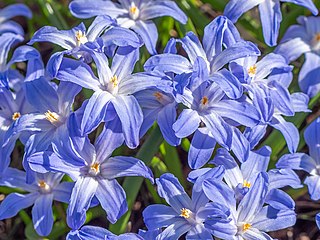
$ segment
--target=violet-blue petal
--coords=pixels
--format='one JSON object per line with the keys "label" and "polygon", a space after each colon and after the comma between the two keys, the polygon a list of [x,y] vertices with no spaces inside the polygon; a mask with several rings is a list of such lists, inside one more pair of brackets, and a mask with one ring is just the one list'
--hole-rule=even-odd
{"label": "violet-blue petal", "polygon": [[74,186],[74,183],[72,182],[61,182],[60,184],[56,186],[53,190],[54,198],[54,200],[65,203],[69,203],[72,190]]}
{"label": "violet-blue petal", "polygon": [[2,22],[0,25],[0,35],[4,34],[5,33],[12,33],[23,36],[24,35],[24,31],[22,27],[17,23],[13,21],[9,20],[9,21]]}
{"label": "violet-blue petal", "polygon": [[158,1],[155,1],[149,4],[142,8],[141,9],[140,15],[141,19],[146,20],[164,16],[170,16],[185,25],[187,21],[187,17],[174,1],[162,0]]}
{"label": "violet-blue petal", "polygon": [[112,17],[114,18],[127,12],[125,11],[127,10],[120,8],[116,7],[116,6],[113,2],[109,1],[97,0],[89,5],[87,1],[85,0],[75,0],[77,1],[72,1],[69,5],[70,12],[76,17],[79,18],[89,18],[100,15],[106,15],[106,13]]}
{"label": "violet-blue petal", "polygon": [[32,13],[30,9],[24,4],[12,4],[0,10],[0,16],[1,22],[12,18],[16,16],[24,16],[28,18],[30,18],[32,17]]}
{"label": "violet-blue petal", "polygon": [[119,183],[115,180],[101,179],[99,179],[99,184],[95,194],[99,201],[103,209],[106,211],[108,220],[112,223],[115,223],[128,209],[126,199],[126,195],[123,189]]}
{"label": "violet-blue petal", "polygon": [[80,174],[80,168],[85,165],[84,164],[84,163],[74,161],[74,159],[67,159],[67,161],[60,158],[55,154],[51,152],[38,152],[29,156],[27,160],[31,169],[37,172],[44,173],[48,171],[59,172],[63,172],[69,175],[71,178],[76,179]]}
{"label": "violet-blue petal", "polygon": [[173,224],[166,228],[163,232],[158,235],[157,240],[173,240],[180,239],[178,238],[188,231],[193,227],[189,224],[185,224],[187,223],[185,219],[181,219],[180,221],[177,221]]}
{"label": "violet-blue petal", "polygon": [[53,87],[48,80],[43,77],[33,81],[29,81],[25,83],[26,93],[26,97],[30,104],[34,106],[37,110],[43,113],[47,112],[49,110],[54,112],[59,113],[58,105],[59,99],[56,91]]}
{"label": "violet-blue petal", "polygon": [[286,116],[292,116],[295,114],[292,103],[289,91],[288,90],[286,87],[282,86],[282,84],[276,81],[273,81],[268,84],[268,85],[270,88],[270,96],[273,100],[273,102],[278,111]]}
{"label": "violet-blue petal", "polygon": [[82,119],[81,126],[81,131],[82,135],[88,134],[97,128],[98,126],[103,120],[105,116],[107,107],[109,102],[113,99],[113,97],[109,92],[105,91],[96,91],[91,97],[88,102],[85,109]]}
{"label": "violet-blue petal", "polygon": [[205,52],[199,39],[193,32],[188,32],[185,37],[178,41],[182,43],[182,46],[183,48],[186,52],[192,64],[195,62],[198,57],[200,57],[205,60],[207,59]]}
{"label": "violet-blue petal", "polygon": [[115,149],[119,147],[123,144],[124,140],[123,134],[122,132],[121,125],[116,121],[112,121],[107,123],[106,123],[104,128],[95,141],[96,155],[97,153],[96,158],[100,161],[102,161],[109,157]]}
{"label": "violet-blue petal", "polygon": [[219,148],[216,153],[215,157],[214,158],[210,163],[212,163],[218,166],[224,166],[225,170],[225,173],[224,178],[227,184],[232,187],[235,188],[239,183],[243,183],[243,178],[242,173],[236,161],[235,160],[227,150],[222,148]]}
{"label": "violet-blue petal", "polygon": [[199,224],[197,224],[187,233],[186,238],[187,240],[196,239],[205,239],[209,240],[213,239],[213,238],[209,230],[206,229],[203,225]]}
{"label": "violet-blue petal", "polygon": [[175,223],[177,221],[182,220],[182,219],[178,214],[172,207],[163,205],[164,204],[156,204],[148,206],[147,206],[143,212],[143,218],[146,225],[148,229],[153,230],[159,228],[166,227],[170,225]]}
{"label": "violet-blue petal", "polygon": [[100,89],[100,85],[98,80],[95,76],[90,67],[86,64],[80,61],[75,60],[67,58],[63,58],[61,65],[57,74],[56,78],[61,81],[72,82],[86,88],[91,89],[95,91],[97,91]]}
{"label": "violet-blue petal", "polygon": [[247,160],[249,155],[250,149],[251,151],[251,146],[249,142],[242,132],[237,128],[235,126],[233,129],[233,137],[231,149],[240,162],[243,162]]}
{"label": "violet-blue petal", "polygon": [[319,175],[315,175],[313,176],[309,176],[305,179],[304,184],[306,184],[308,186],[308,190],[312,200],[316,201],[320,199],[320,177]]}
{"label": "violet-blue petal", "polygon": [[166,72],[172,72],[178,74],[180,74],[186,72],[191,72],[192,70],[192,66],[187,58],[184,57],[179,55],[168,53],[164,53],[166,54],[161,54],[150,57],[145,63],[144,66],[145,71],[149,71],[156,70]]}
{"label": "violet-blue petal", "polygon": [[139,48],[133,48],[129,46],[130,47],[119,47],[114,56],[113,59],[111,68],[113,73],[120,81],[128,76],[133,72],[135,64],[139,59]]}
{"label": "violet-blue petal", "polygon": [[297,129],[294,124],[290,122],[287,122],[279,115],[275,116],[274,116],[270,124],[271,126],[280,131],[283,135],[287,143],[288,148],[291,153],[292,153],[296,152],[299,142],[300,136],[299,138],[299,133]]}
{"label": "violet-blue petal", "polygon": [[258,5],[265,0],[231,0],[227,5],[224,10],[224,15],[229,18],[232,22],[237,22],[238,18],[244,13],[248,11]]}
{"label": "violet-blue petal", "polygon": [[202,119],[206,126],[210,131],[213,137],[219,144],[228,149],[230,149],[232,144],[232,139],[233,131],[230,125],[225,122],[222,118],[222,117],[217,114],[213,112],[209,114],[205,115]]}
{"label": "violet-blue petal", "polygon": [[274,46],[277,44],[277,40],[280,27],[280,23],[282,20],[282,16],[281,12],[280,1],[266,0],[259,4],[259,8],[262,27],[264,37],[265,41],[268,46]]}
{"label": "violet-blue petal", "polygon": [[298,175],[291,169],[287,169],[289,168],[285,169],[272,169],[268,171],[269,181],[269,189],[280,188],[287,186],[289,186],[295,189],[300,188],[302,187],[301,182]]}
{"label": "violet-blue petal", "polygon": [[12,193],[7,196],[2,202],[0,206],[0,218],[1,220],[13,217],[21,210],[30,206],[33,205],[39,195],[40,194],[36,192],[34,193],[27,194],[25,195],[17,193]]}
{"label": "violet-blue petal", "polygon": [[239,80],[229,71],[225,69],[223,69],[218,72],[213,74],[210,76],[210,80],[211,80],[218,84],[220,88],[224,91],[229,98],[233,99],[237,99],[241,97],[243,93],[243,88]]}
{"label": "violet-blue petal", "polygon": [[153,177],[153,175],[151,171],[142,161],[137,159],[133,157],[117,156],[109,158],[107,161],[101,164],[101,170],[100,168],[101,173],[105,178],[109,179],[113,179],[118,177],[131,176],[141,176],[149,179],[152,183],[154,182]]}
{"label": "violet-blue petal", "polygon": [[318,10],[314,3],[313,4],[312,0],[281,0],[284,2],[288,2],[296,4],[304,7],[309,9],[312,13],[314,15],[318,15]]}
{"label": "violet-blue petal", "polygon": [[199,126],[201,120],[197,112],[191,109],[184,109],[180,115],[179,116],[177,120],[173,125],[173,130],[174,130],[177,137],[181,138],[186,137],[190,135],[194,132],[196,131]]}
{"label": "violet-blue petal", "polygon": [[224,182],[220,181],[216,181],[216,179],[209,179],[203,182],[203,189],[205,194],[209,199],[215,203],[218,203],[227,206],[231,211],[235,211],[236,205],[236,200],[234,195],[234,191],[225,184]]}
{"label": "violet-blue petal", "polygon": [[318,165],[320,162],[320,149],[319,145],[320,141],[320,133],[319,135],[320,127],[320,119],[319,117],[313,121],[306,129],[304,135],[305,140],[309,148],[310,155],[316,162]]}
{"label": "violet-blue petal", "polygon": [[164,138],[170,145],[175,146],[179,145],[181,141],[181,139],[176,136],[172,126],[176,120],[176,103],[171,103],[161,109],[158,114],[157,119],[158,124]]}
{"label": "violet-blue petal", "polygon": [[268,188],[268,178],[266,173],[260,173],[253,184],[248,193],[247,193],[239,204],[238,209],[239,214],[238,221],[241,222],[251,222],[263,206],[267,192]]}
{"label": "violet-blue petal", "polygon": [[211,69],[211,73],[215,72],[223,67],[223,66],[232,61],[238,59],[245,57],[254,56],[259,56],[260,52],[256,45],[250,42],[241,41],[234,44],[215,56],[210,63]]}
{"label": "violet-blue petal", "polygon": [[311,97],[313,97],[320,92],[320,83],[319,79],[320,75],[320,69],[319,65],[320,63],[320,59],[319,55],[311,52],[309,52],[305,54],[305,59],[306,59],[300,71],[299,76],[299,85],[301,90],[306,93]]}
{"label": "violet-blue petal", "polygon": [[290,168],[296,170],[303,170],[309,173],[314,169],[316,169],[317,164],[316,164],[315,160],[308,155],[304,153],[295,153],[293,154],[286,154],[281,157],[278,161],[276,165],[277,168]]}
{"label": "violet-blue petal", "polygon": [[143,114],[141,109],[137,101],[134,96],[124,96],[118,95],[116,98],[112,99],[112,103],[118,116],[120,120],[122,125],[122,129],[125,139],[126,144],[130,148],[136,148],[139,144],[139,133],[143,120]]}
{"label": "violet-blue petal", "polygon": [[159,196],[165,199],[167,203],[171,205],[171,206],[179,215],[182,208],[186,208],[192,210],[192,202],[190,198],[187,194],[182,186],[178,180],[173,174],[169,173],[165,173],[155,180],[158,188],[158,192]]}
{"label": "violet-blue petal", "polygon": [[87,36],[88,41],[93,42],[97,39],[96,38],[100,36],[103,31],[107,29],[107,28],[116,24],[116,21],[112,18],[111,17],[106,15],[101,15],[103,16],[97,16],[91,24],[86,33],[86,38]]}
{"label": "violet-blue petal", "polygon": [[215,146],[216,142],[207,128],[198,128],[195,132],[194,136],[193,136],[188,154],[188,162],[189,166],[193,169],[197,169],[201,167],[207,163],[211,157]]}
{"label": "violet-blue petal", "polygon": [[221,116],[232,120],[245,126],[253,127],[253,126],[257,125],[260,121],[260,115],[258,111],[251,104],[244,102],[240,102],[232,100],[223,100],[213,107],[212,109],[216,112]]}
{"label": "violet-blue petal", "polygon": [[113,28],[107,30],[101,37],[102,40],[105,47],[115,45],[120,47],[124,47],[129,46],[136,48],[140,47],[143,43],[136,33],[131,30],[125,28],[119,27],[111,27]]}
{"label": "violet-blue petal", "polygon": [[41,236],[45,236],[49,235],[52,229],[54,219],[53,218],[53,212],[52,208],[53,198],[53,194],[41,194],[36,200],[32,209],[32,219],[34,226],[34,228],[39,235]]}
{"label": "violet-blue petal", "polygon": [[252,224],[253,227],[266,232],[274,231],[286,228],[294,225],[296,221],[296,215],[294,211],[292,210],[278,210],[270,206],[266,206],[261,209],[261,210],[256,216]]}
{"label": "violet-blue petal", "polygon": [[150,54],[153,55],[157,54],[156,47],[156,45],[158,37],[158,33],[156,25],[151,21],[148,20],[148,21],[137,20],[132,28],[137,34],[139,34],[145,44],[146,47]]}
{"label": "violet-blue petal", "polygon": [[268,204],[272,207],[279,210],[286,209],[290,210],[294,210],[295,206],[295,203],[293,199],[285,192],[281,190],[277,189],[271,189],[268,193],[265,201],[267,205]]}
{"label": "violet-blue petal", "polygon": [[70,228],[74,229],[78,229],[84,224],[86,217],[86,212],[90,206],[91,201],[95,194],[99,184],[97,180],[91,177],[80,177],[76,182],[72,192],[69,205],[67,211],[67,223]]}
{"label": "violet-blue petal", "polygon": [[207,57],[210,62],[214,56],[222,51],[224,44],[228,47],[237,42],[241,40],[240,34],[236,28],[233,24],[227,17],[223,16],[219,16],[210,23],[205,27],[204,31],[203,42],[203,46]]}

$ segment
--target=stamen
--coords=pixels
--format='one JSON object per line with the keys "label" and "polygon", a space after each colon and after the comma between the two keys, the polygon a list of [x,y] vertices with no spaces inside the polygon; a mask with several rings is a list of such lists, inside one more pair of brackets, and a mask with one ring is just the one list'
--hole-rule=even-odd
{"label": "stamen", "polygon": [[156,99],[160,102],[163,98],[163,94],[159,92],[156,92],[152,95],[154,95]]}
{"label": "stamen", "polygon": [[131,4],[131,7],[129,9],[129,14],[132,19],[135,20],[139,17],[140,10],[138,8],[133,1]]}
{"label": "stamen", "polygon": [[252,225],[248,223],[245,223],[244,225],[243,223],[242,230],[244,232],[250,229]]}
{"label": "stamen", "polygon": [[96,162],[94,163],[90,166],[89,173],[90,175],[95,176],[99,174],[100,172],[100,164]]}
{"label": "stamen", "polygon": [[59,115],[57,113],[53,112],[52,112],[49,110],[44,114],[47,120],[52,123],[55,123],[59,121]]}
{"label": "stamen", "polygon": [[118,86],[118,79],[116,75],[114,75],[110,80],[111,83],[113,83],[113,86],[114,88]]}
{"label": "stamen", "polygon": [[39,188],[43,191],[48,192],[50,190],[50,186],[43,180],[39,180],[38,183]]}
{"label": "stamen", "polygon": [[79,45],[84,44],[87,42],[88,42],[88,40],[85,34],[85,33],[80,30],[76,31],[75,35],[77,43],[77,46],[81,46]]}
{"label": "stamen", "polygon": [[20,118],[21,116],[20,112],[15,112],[12,116],[12,120],[14,120],[14,121]]}
{"label": "stamen", "polygon": [[201,100],[201,104],[203,105],[207,105],[209,100],[208,101],[208,97],[204,96]]}
{"label": "stamen", "polygon": [[251,187],[251,183],[245,180],[243,182],[243,187],[251,188],[249,187]]}
{"label": "stamen", "polygon": [[256,65],[252,65],[254,66],[249,67],[248,71],[248,75],[251,77],[254,77],[256,73],[257,69]]}
{"label": "stamen", "polygon": [[189,219],[190,218],[192,213],[189,209],[185,208],[183,208],[182,207],[180,216],[186,218],[184,219]]}
{"label": "stamen", "polygon": [[314,38],[316,38],[314,39],[318,42],[320,42],[320,33],[317,33]]}

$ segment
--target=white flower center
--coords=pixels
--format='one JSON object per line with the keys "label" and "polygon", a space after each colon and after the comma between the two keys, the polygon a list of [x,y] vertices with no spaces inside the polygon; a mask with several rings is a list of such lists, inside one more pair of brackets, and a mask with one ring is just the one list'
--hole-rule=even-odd
{"label": "white flower center", "polygon": [[135,20],[139,17],[140,11],[137,6],[136,6],[134,2],[131,2],[131,5],[129,9],[129,16],[134,20]]}

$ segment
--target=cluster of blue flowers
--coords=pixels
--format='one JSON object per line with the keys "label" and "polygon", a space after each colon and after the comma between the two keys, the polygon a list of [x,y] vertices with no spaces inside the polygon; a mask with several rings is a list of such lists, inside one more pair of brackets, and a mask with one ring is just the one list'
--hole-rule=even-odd
{"label": "cluster of blue flowers", "polygon": [[[309,99],[320,92],[320,17],[300,17],[297,25],[291,26],[274,52],[261,57],[260,51],[254,43],[243,40],[234,24],[243,13],[258,5],[266,44],[276,46],[281,19],[280,0],[230,0],[223,15],[218,17],[205,27],[202,42],[192,31],[180,39],[170,39],[162,54],[157,53],[156,46],[158,35],[153,18],[169,15],[184,25],[188,19],[173,0],[94,0],[73,0],[69,6],[71,13],[78,18],[95,18],[87,30],[83,23],[69,30],[60,30],[51,26],[41,27],[27,44],[17,47],[9,60],[9,51],[25,39],[23,29],[9,18],[19,15],[30,18],[32,14],[25,5],[15,4],[0,10],[0,185],[25,190],[27,194],[11,193],[0,204],[0,220],[13,217],[22,209],[32,206],[32,219],[36,232],[42,236],[50,235],[54,221],[52,207],[53,200],[67,203],[67,223],[71,230],[66,239],[155,239],[174,240],[186,233],[186,239],[272,239],[267,233],[292,226],[296,223],[295,204],[292,198],[281,189],[285,187],[299,188],[303,185],[294,170],[303,170],[310,174],[305,181],[313,200],[320,200],[320,118],[315,120],[303,133],[311,155],[296,153],[299,142],[299,133],[294,124],[285,120],[285,116],[294,116],[296,112],[311,112],[308,108]],[[124,144],[131,149],[137,148],[141,139],[156,121],[165,139],[172,146],[178,146],[183,138],[192,137],[187,163],[191,169],[187,180],[193,185],[191,198],[174,175],[167,173],[154,181],[153,173],[145,163],[137,158],[125,156],[112,156],[113,151]],[[140,230],[139,234],[129,233],[118,236],[103,228],[85,225],[87,209],[101,204],[110,223],[114,223],[128,210],[125,191],[115,178],[126,176],[141,176],[156,184],[158,193],[169,205],[148,205],[142,213],[147,230]],[[265,137],[268,125],[278,130],[284,135],[290,153],[280,157],[275,169],[267,169],[272,149],[266,145],[257,150],[258,143]],[[49,42],[61,46],[64,50],[53,54],[45,67],[39,52],[30,45],[37,42]],[[291,62],[305,53],[306,59],[299,75],[299,82],[302,92],[289,93],[288,88],[293,78]],[[18,139],[24,146],[23,171],[10,166],[10,157]],[[143,72],[134,72],[135,65],[140,60],[139,51],[144,44],[151,56],[145,63]],[[92,96],[82,102],[80,107],[74,111],[74,99],[83,88],[92,90]],[[311,0],[284,0],[306,7],[314,14],[319,13]],[[99,133],[93,143],[87,136],[99,127]],[[26,67],[20,70],[16,65],[23,61]],[[320,214],[315,218],[320,228]],[[65,181],[67,175],[73,181]]]}

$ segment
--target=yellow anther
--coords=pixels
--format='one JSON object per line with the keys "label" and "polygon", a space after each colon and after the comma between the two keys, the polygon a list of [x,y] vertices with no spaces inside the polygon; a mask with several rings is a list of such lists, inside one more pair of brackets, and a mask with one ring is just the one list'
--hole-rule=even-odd
{"label": "yellow anther", "polygon": [[243,224],[242,229],[243,232],[249,230],[250,229],[252,225],[248,223],[244,223],[246,224]]}
{"label": "yellow anther", "polygon": [[136,14],[136,13],[138,9],[136,6],[132,6],[132,8],[131,6],[129,10],[131,14]]}
{"label": "yellow anther", "polygon": [[207,105],[209,100],[208,97],[204,96],[201,100],[201,104],[203,105]]}
{"label": "yellow anther", "polygon": [[45,115],[45,117],[49,122],[54,123],[58,122],[59,120],[59,115],[57,113],[53,112],[52,113],[49,109],[44,115]]}
{"label": "yellow anther", "polygon": [[314,38],[316,40],[314,41],[320,42],[320,33],[317,33]]}
{"label": "yellow anther", "polygon": [[88,40],[85,34],[85,33],[80,30],[76,31],[75,35],[77,43],[77,46],[81,46],[79,45],[84,44],[87,42],[88,42]]}
{"label": "yellow anther", "polygon": [[159,92],[156,92],[153,94],[158,101],[161,101],[163,98],[163,94]]}
{"label": "yellow anther", "polygon": [[45,190],[46,191],[50,190],[50,186],[43,180],[39,180],[38,183],[38,185],[41,190]]}
{"label": "yellow anther", "polygon": [[258,66],[254,65],[248,68],[248,75],[251,77],[255,76],[255,75],[257,71],[257,67]]}
{"label": "yellow anther", "polygon": [[132,2],[130,7],[129,10],[129,14],[131,18],[135,20],[139,17],[139,12],[140,14],[139,8],[134,4],[136,3]]}
{"label": "yellow anther", "polygon": [[185,208],[183,208],[182,207],[180,216],[186,218],[184,219],[189,219],[190,218],[192,213],[189,209]]}
{"label": "yellow anther", "polygon": [[90,166],[90,174],[96,175],[100,173],[100,164],[96,162],[94,163]]}
{"label": "yellow anther", "polygon": [[12,120],[14,120],[14,121],[20,118],[21,116],[20,112],[15,112],[12,116]]}
{"label": "yellow anther", "polygon": [[251,183],[245,180],[243,182],[243,187],[251,188],[249,187],[251,187]]}
{"label": "yellow anther", "polygon": [[113,84],[113,86],[114,88],[118,86],[118,79],[116,75],[114,76],[110,79],[110,82],[114,83]]}

